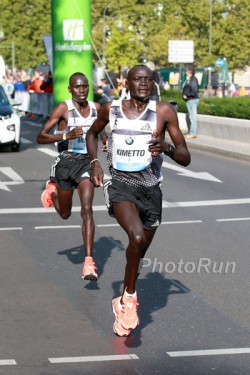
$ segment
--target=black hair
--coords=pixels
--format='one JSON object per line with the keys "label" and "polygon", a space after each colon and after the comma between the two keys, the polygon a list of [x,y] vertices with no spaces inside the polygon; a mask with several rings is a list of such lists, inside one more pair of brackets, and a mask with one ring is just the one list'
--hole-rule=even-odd
{"label": "black hair", "polygon": [[146,68],[153,74],[152,70],[145,65],[143,64],[138,64],[140,65],[136,65],[129,69],[127,73],[127,79],[129,79],[129,77],[132,72],[135,68]]}
{"label": "black hair", "polygon": [[88,80],[88,79],[86,75],[80,72],[76,72],[72,74],[69,78],[69,86],[71,82],[71,79],[75,77],[75,76],[79,76],[79,75],[86,78],[87,82]]}
{"label": "black hair", "polygon": [[193,76],[195,73],[195,69],[192,67],[187,67],[186,70],[189,71]]}

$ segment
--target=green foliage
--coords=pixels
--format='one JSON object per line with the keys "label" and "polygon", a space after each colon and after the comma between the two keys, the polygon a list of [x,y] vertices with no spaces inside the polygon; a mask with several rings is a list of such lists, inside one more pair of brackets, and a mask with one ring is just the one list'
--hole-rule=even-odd
{"label": "green foliage", "polygon": [[[229,97],[221,98],[215,97],[217,98],[200,98],[200,102],[198,108],[198,114],[211,115],[215,116],[224,117],[243,119],[250,119],[250,97]],[[161,90],[161,100],[166,101],[173,100],[177,102],[179,108],[179,112],[186,113],[187,111],[185,102],[182,98],[181,92],[177,90]]]}
{"label": "green foliage", "polygon": [[[250,15],[250,0],[180,0],[176,1],[170,0],[118,0],[91,0],[93,52],[93,62],[98,65],[102,65],[103,51],[105,51],[106,65],[108,69],[118,72],[121,67],[130,67],[138,62],[153,61],[157,67],[169,67],[168,58],[168,40],[194,40],[195,50],[195,64],[198,68],[214,64],[218,57],[226,57],[230,70],[250,65],[250,51],[249,47],[250,33],[249,21]],[[15,42],[15,61],[18,69],[31,67],[35,68],[39,63],[48,62],[42,38],[43,34],[51,34],[51,2],[43,0],[0,0],[0,23],[5,34],[4,40],[0,42],[0,52],[9,66],[11,66],[11,42]],[[212,53],[209,55],[210,17],[210,5],[212,5]]]}
{"label": "green foliage", "polygon": [[[43,42],[42,36],[45,34],[51,34],[51,12],[50,1],[40,0],[32,1],[34,0],[0,0],[0,20],[5,36],[4,40],[0,43],[0,47],[9,46],[14,42],[15,48],[15,66],[19,69],[26,69],[31,67],[36,68],[40,63],[48,61]],[[11,67],[12,59],[12,52],[11,48],[1,48],[1,53],[6,63]]]}

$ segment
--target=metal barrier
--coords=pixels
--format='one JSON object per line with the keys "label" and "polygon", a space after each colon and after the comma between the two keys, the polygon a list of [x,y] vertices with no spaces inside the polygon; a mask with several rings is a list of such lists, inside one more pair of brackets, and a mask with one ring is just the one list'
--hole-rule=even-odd
{"label": "metal barrier", "polygon": [[15,97],[11,102],[12,105],[15,104],[15,108],[19,111],[27,113],[30,113],[43,116],[44,117],[48,117],[50,114],[54,106],[54,99],[53,94],[41,93],[34,93],[30,92],[16,91],[15,93]]}

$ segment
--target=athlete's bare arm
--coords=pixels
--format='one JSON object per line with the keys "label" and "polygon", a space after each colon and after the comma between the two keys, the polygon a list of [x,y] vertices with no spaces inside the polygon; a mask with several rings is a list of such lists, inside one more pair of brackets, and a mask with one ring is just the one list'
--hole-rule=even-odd
{"label": "athlete's bare arm", "polygon": [[102,132],[102,131],[109,122],[109,114],[110,108],[111,102],[105,104],[101,110],[97,118],[88,131],[86,137],[86,141],[88,153],[91,161],[91,175],[91,179],[95,186],[103,186],[103,176],[104,174],[99,162],[97,159],[98,139],[98,134]]}
{"label": "athlete's bare arm", "polygon": [[150,144],[149,149],[154,156],[154,153],[168,152],[170,148],[170,144],[165,140],[165,132],[168,131],[170,137],[175,147],[174,153],[172,159],[177,163],[181,165],[185,166],[189,165],[191,160],[189,152],[183,135],[181,131],[180,131],[177,114],[171,104],[166,102],[158,102],[156,112],[157,110],[157,126],[155,135],[156,139],[149,142]]}
{"label": "athlete's bare arm", "polygon": [[[60,102],[52,111],[50,117],[41,130],[37,137],[37,142],[40,143],[47,144],[57,142],[63,140],[63,134],[56,134],[50,133],[54,126],[58,123],[58,128],[61,132],[66,129],[68,121],[68,108],[65,102]],[[67,131],[66,139],[73,139],[81,137],[83,135],[83,131],[82,127],[78,126],[68,132]],[[99,103],[95,103],[96,108],[98,113],[100,111],[101,107]]]}
{"label": "athlete's bare arm", "polygon": [[66,129],[66,127],[68,120],[68,109],[66,103],[62,102],[63,103],[60,103],[53,109],[49,118],[39,133],[37,137],[37,142],[46,144],[51,143],[57,142],[62,140],[62,134],[56,134],[50,133],[50,132],[56,124],[60,123],[60,130],[62,130]]}

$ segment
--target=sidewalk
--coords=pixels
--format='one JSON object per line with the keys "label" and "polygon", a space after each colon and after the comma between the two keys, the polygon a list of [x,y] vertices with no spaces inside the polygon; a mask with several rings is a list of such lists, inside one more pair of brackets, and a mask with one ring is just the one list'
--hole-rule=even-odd
{"label": "sidewalk", "polygon": [[241,160],[250,161],[250,144],[234,141],[225,140],[213,137],[201,135],[198,134],[197,138],[193,139],[187,139],[186,142],[190,150],[195,149],[215,153],[229,157],[235,158]]}
{"label": "sidewalk", "polygon": [[[201,122],[198,127],[198,134],[197,138],[191,139],[186,139],[186,142],[190,150],[195,149],[199,150],[206,151],[241,160],[250,161],[250,145],[248,142],[248,138],[245,139],[243,134],[248,134],[246,133],[241,133],[241,137],[237,137],[242,140],[241,143],[238,139],[237,141],[233,140],[236,135],[235,132],[235,128],[224,128],[220,125],[217,124],[217,128],[215,124],[211,125],[215,127],[215,136],[211,136],[207,128],[208,126],[207,120],[202,119],[201,121],[205,121],[205,123]],[[178,112],[178,116],[180,128],[184,135],[187,131],[187,126],[185,116],[186,115]],[[212,117],[212,121],[216,118]],[[199,126],[200,127],[200,135],[199,132]],[[201,134],[205,132],[206,135]],[[208,135],[206,134],[208,131]]]}

